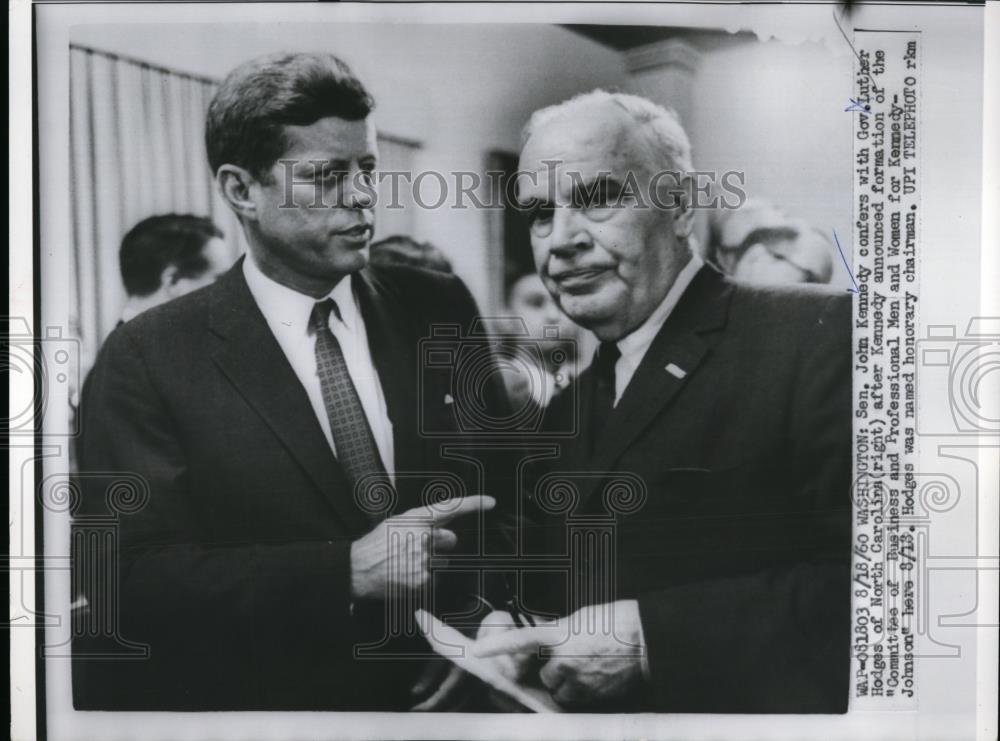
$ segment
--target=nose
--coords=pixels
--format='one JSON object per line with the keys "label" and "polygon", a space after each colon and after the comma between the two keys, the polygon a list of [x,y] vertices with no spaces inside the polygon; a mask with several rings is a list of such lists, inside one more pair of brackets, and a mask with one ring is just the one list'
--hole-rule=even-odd
{"label": "nose", "polygon": [[580,220],[576,209],[565,207],[558,207],[553,209],[552,222],[552,231],[549,237],[549,253],[555,257],[564,259],[572,257],[577,252],[588,249],[594,244],[590,235]]}
{"label": "nose", "polygon": [[354,169],[345,185],[344,201],[347,208],[368,209],[374,206],[376,196],[375,191],[375,181],[372,173],[359,169]]}

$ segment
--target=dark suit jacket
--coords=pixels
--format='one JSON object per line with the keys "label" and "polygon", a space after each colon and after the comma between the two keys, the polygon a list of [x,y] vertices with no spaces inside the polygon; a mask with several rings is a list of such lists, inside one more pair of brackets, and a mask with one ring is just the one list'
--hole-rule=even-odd
{"label": "dark suit jacket", "polygon": [[[77,709],[406,709],[413,700],[407,695],[422,661],[353,658],[356,644],[378,642],[387,627],[384,602],[350,604],[350,545],[374,526],[354,501],[347,478],[328,445],[305,392],[255,304],[238,264],[214,285],[140,315],[111,333],[87,382],[82,405],[81,481],[84,489],[77,524],[108,511],[108,476],[135,473],[148,484],[148,501],[117,519],[118,605],[107,605],[106,593],[90,595],[92,625],[115,620],[121,639],[150,646],[148,659],[76,660],[73,697]],[[457,429],[445,396],[456,391],[421,371],[420,342],[438,322],[468,326],[477,312],[473,300],[459,279],[409,267],[369,268],[353,276],[394,432],[397,471],[412,474],[398,478],[395,514],[421,504],[424,487],[443,471],[462,483],[454,493],[484,493],[471,465],[441,457],[441,439],[419,435],[420,420],[436,429]],[[86,582],[88,565],[108,557],[101,544],[86,543],[75,551],[77,583]],[[460,535],[459,551],[477,552],[479,529],[473,522],[453,525]],[[460,596],[442,579],[435,607],[459,605]],[[485,404],[503,404],[498,384],[484,390]],[[405,654],[422,642],[402,638],[391,646]],[[76,640],[79,654],[92,654],[85,635]],[[395,607],[405,623],[415,605]]]}
{"label": "dark suit jacket", "polygon": [[[564,419],[579,404],[581,434],[567,442],[556,466],[580,493],[581,501],[568,513],[579,528],[581,515],[616,514],[614,567],[604,568],[590,555],[580,555],[577,567],[592,569],[602,598],[561,596],[560,610],[607,599],[638,599],[651,674],[647,695],[630,707],[661,712],[845,712],[848,700],[850,591],[849,568],[851,522],[851,302],[849,296],[813,287],[765,288],[733,283],[707,266],[698,273],[659,332],[603,430],[590,430],[586,423],[594,383],[588,370],[571,390],[554,401],[550,414]],[[534,510],[549,526],[549,553],[567,553],[570,519]],[[639,500],[618,499],[605,488],[609,477],[591,472],[627,472],[635,475]],[[594,443],[593,457],[584,453]]]}

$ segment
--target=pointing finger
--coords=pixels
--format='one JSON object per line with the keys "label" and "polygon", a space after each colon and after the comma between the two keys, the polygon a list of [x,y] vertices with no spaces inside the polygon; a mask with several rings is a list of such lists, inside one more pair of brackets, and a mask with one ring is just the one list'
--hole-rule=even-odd
{"label": "pointing finger", "polygon": [[481,495],[467,496],[457,500],[449,500],[430,507],[434,525],[444,525],[461,516],[475,512],[492,510],[497,503],[493,497]]}
{"label": "pointing finger", "polygon": [[463,515],[480,511],[489,511],[495,507],[496,501],[492,496],[475,495],[459,498],[454,498],[432,505],[414,508],[398,515],[399,518],[414,519],[429,519],[431,525],[443,525]]}

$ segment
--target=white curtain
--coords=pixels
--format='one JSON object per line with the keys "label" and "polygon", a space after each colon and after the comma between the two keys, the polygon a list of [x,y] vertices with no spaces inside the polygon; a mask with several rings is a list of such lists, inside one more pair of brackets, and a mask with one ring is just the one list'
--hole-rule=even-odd
{"label": "white curtain", "polygon": [[[375,209],[376,240],[395,235],[404,235],[413,236],[415,206],[411,182],[415,176],[415,157],[419,147],[417,143],[380,133],[378,137],[379,161],[378,168],[385,175],[379,179],[378,198]],[[389,173],[409,173],[409,178],[401,175],[388,176]]]}
{"label": "white curtain", "polygon": [[[70,56],[70,112],[73,254],[69,325],[82,342],[81,373],[88,371],[100,345],[118,321],[125,298],[117,260],[121,238],[135,223],[153,214],[188,213],[211,217],[224,232],[235,259],[244,249],[240,226],[213,186],[204,145],[204,118],[218,82],[158,67],[91,48],[73,45]],[[413,205],[408,188],[401,187],[398,200],[404,209],[386,209],[390,194],[380,197],[376,215],[379,235],[412,233]],[[412,170],[418,143],[379,134],[380,166],[387,170]]]}
{"label": "white curtain", "polygon": [[224,231],[236,257],[239,247],[238,225],[213,189],[203,139],[205,113],[217,83],[87,48],[72,46],[70,57],[70,112],[73,252],[71,318],[83,345],[84,372],[89,366],[98,347],[119,319],[125,297],[118,266],[118,250],[122,237],[135,223],[153,214],[190,213],[211,217]]}

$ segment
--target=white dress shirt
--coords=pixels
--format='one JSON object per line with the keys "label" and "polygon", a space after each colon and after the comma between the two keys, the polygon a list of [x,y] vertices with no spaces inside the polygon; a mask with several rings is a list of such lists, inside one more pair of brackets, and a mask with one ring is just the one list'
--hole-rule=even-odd
{"label": "white dress shirt", "polygon": [[615,404],[616,406],[657,334],[704,262],[696,255],[692,255],[691,259],[680,272],[661,303],[641,326],[616,343],[621,355],[615,366]]}
{"label": "white dress shirt", "polygon": [[333,437],[322,394],[315,353],[316,334],[309,332],[309,321],[315,303],[330,297],[336,302],[340,315],[330,311],[329,327],[341,347],[350,376],[360,399],[384,467],[394,481],[394,457],[393,428],[388,416],[386,401],[371,355],[364,321],[351,285],[350,276],[345,276],[326,297],[316,299],[280,284],[265,275],[248,254],[243,263],[244,274],[250,291],[297,377],[304,388],[331,450],[336,454],[336,442]]}

